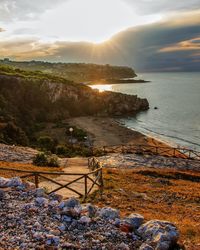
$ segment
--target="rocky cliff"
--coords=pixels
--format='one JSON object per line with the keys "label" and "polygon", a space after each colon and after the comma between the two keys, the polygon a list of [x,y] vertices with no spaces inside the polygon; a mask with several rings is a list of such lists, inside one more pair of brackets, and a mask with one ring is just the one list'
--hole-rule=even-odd
{"label": "rocky cliff", "polygon": [[[91,89],[90,87],[75,83],[62,78],[55,77],[51,75],[44,74],[40,72],[32,72],[17,70],[10,68],[0,68],[0,129],[2,124],[4,124],[2,127],[5,131],[5,125],[8,122],[12,122],[20,128],[15,128],[13,133],[13,126],[8,127],[7,129],[10,135],[10,129],[16,138],[23,137],[23,132],[30,134],[32,134],[39,123],[52,122],[60,121],[69,117],[90,115],[117,116],[133,115],[140,111],[149,109],[149,105],[147,99],[142,99],[136,96],[127,95],[119,93],[107,92],[100,93],[96,90]],[[8,142],[4,135],[2,142]],[[1,129],[0,130],[0,140],[2,136]]]}

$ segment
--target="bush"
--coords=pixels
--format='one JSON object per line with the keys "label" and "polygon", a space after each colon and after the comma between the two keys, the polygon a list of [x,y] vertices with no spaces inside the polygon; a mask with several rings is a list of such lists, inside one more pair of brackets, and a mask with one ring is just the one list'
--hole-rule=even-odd
{"label": "bush", "polygon": [[66,134],[67,136],[71,136],[71,134],[69,130],[70,127],[74,128],[73,129],[72,136],[78,140],[79,141],[84,141],[86,136],[87,136],[87,133],[85,131],[74,126],[68,126],[66,129]]}
{"label": "bush", "polygon": [[28,139],[24,131],[14,123],[12,122],[8,122],[5,127],[1,130],[2,140],[10,144],[15,144],[25,146],[29,145],[28,144]]}
{"label": "bush", "polygon": [[33,162],[33,164],[37,166],[44,166],[55,167],[59,167],[59,165],[58,158],[55,156],[48,156],[44,153],[39,153],[34,157]]}
{"label": "bush", "polygon": [[48,136],[42,136],[37,139],[39,140],[37,140],[39,145],[42,150],[44,150],[51,151],[54,144],[54,142],[52,138]]}
{"label": "bush", "polygon": [[56,147],[56,154],[58,155],[65,156],[66,155],[68,150],[67,147],[64,146],[64,145],[60,145]]}
{"label": "bush", "polygon": [[38,153],[34,158],[33,160],[33,164],[37,166],[47,166],[48,164],[48,158],[46,154],[42,153]]}
{"label": "bush", "polygon": [[59,167],[59,165],[58,158],[55,156],[51,156],[48,160],[48,166],[53,167]]}

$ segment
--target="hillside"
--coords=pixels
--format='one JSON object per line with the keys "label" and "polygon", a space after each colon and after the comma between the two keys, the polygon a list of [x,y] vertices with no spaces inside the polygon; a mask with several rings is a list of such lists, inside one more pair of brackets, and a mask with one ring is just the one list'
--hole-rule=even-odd
{"label": "hillside", "polygon": [[69,80],[79,82],[84,82],[96,80],[97,81],[103,79],[115,79],[128,78],[132,78],[137,76],[132,68],[126,67],[106,65],[91,64],[79,63],[54,63],[38,61],[29,61],[31,62],[25,61],[23,62],[11,61],[8,59],[3,59],[5,60],[0,60],[0,64],[7,66],[10,66],[24,70],[33,71],[42,71],[40,72],[51,74],[55,76],[62,77]]}
{"label": "hillside", "polygon": [[67,118],[72,117],[90,115],[112,116],[133,115],[142,110],[148,109],[149,105],[147,99],[141,99],[136,96],[127,95],[119,93],[107,92],[101,93],[88,87],[63,78],[47,74],[40,72],[26,71],[6,66],[0,66],[0,141],[4,143],[27,145],[29,140],[33,141],[36,139],[34,133],[46,127],[47,123],[52,122],[56,124]]}

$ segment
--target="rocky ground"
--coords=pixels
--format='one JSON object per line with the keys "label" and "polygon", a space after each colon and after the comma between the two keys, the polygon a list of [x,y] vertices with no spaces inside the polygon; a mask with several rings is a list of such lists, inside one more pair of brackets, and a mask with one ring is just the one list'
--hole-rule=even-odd
{"label": "rocky ground", "polygon": [[198,160],[181,159],[181,158],[166,157],[157,155],[149,155],[127,154],[120,154],[116,153],[118,154],[111,154],[104,156],[98,158],[101,163],[102,163],[104,167],[113,168],[122,168],[120,169],[129,168],[134,168],[143,167],[164,168],[169,168],[183,170],[189,170],[200,171],[200,161]]}
{"label": "rocky ground", "polygon": [[42,189],[35,189],[34,185],[30,183],[22,183],[18,177],[10,179],[0,178],[0,249],[89,249],[117,249],[126,250],[130,249],[151,250],[155,249],[159,250],[178,249],[176,243],[179,237],[179,232],[175,225],[169,222],[156,220],[146,221],[140,214],[131,214],[125,218],[120,218],[120,214],[118,210],[108,207],[98,208],[90,204],[82,205],[75,199],[62,200],[62,196],[54,195],[47,196]]}
{"label": "rocky ground", "polygon": [[6,162],[13,162],[28,163],[32,163],[32,160],[34,157],[38,152],[38,151],[28,147],[21,147],[13,145],[8,145],[0,143],[0,160]]}

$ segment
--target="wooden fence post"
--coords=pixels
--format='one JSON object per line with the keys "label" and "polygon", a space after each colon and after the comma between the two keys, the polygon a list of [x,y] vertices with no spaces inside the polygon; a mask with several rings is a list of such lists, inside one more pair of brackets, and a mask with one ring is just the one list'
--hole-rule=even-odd
{"label": "wooden fence post", "polygon": [[87,190],[88,192],[87,187],[87,174],[84,175],[84,181],[85,179],[84,183],[85,187],[85,193],[84,202],[86,200],[87,196]]}
{"label": "wooden fence post", "polygon": [[35,185],[37,189],[39,186],[39,181],[38,174],[35,173]]}
{"label": "wooden fence post", "polygon": [[101,167],[100,174],[100,194],[102,198],[104,185],[103,180],[103,170]]}

